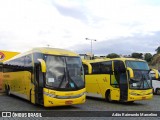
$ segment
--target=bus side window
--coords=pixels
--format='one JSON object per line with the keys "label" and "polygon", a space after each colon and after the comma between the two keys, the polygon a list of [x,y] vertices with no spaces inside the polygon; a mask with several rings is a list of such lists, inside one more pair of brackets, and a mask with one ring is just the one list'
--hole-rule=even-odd
{"label": "bus side window", "polygon": [[108,61],[106,62],[101,62],[100,67],[101,74],[113,74],[112,69],[112,61]]}
{"label": "bus side window", "polygon": [[23,57],[19,58],[19,59],[18,63],[19,61],[19,66],[24,67],[24,63],[25,57]]}
{"label": "bus side window", "polygon": [[92,69],[92,74],[100,74],[100,64],[98,63],[91,63]]}
{"label": "bus side window", "polygon": [[25,67],[31,67],[32,66],[32,62],[31,55],[27,55],[25,58]]}
{"label": "bus side window", "polygon": [[88,66],[85,64],[83,64],[85,76],[86,75],[88,74]]}

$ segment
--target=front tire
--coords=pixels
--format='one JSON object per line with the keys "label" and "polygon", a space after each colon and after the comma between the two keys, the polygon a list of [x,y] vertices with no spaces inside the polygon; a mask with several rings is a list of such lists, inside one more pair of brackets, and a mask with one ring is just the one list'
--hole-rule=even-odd
{"label": "front tire", "polygon": [[111,97],[110,91],[107,91],[105,96],[106,98],[107,103],[108,102],[112,102]]}
{"label": "front tire", "polygon": [[155,94],[158,95],[160,95],[160,88],[156,88]]}

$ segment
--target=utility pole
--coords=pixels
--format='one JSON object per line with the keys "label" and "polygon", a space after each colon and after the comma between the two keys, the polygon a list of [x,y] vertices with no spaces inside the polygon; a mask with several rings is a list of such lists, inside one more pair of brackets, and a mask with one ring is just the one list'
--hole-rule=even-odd
{"label": "utility pole", "polygon": [[93,55],[92,52],[92,41],[98,41],[95,39],[84,38],[87,40],[90,40],[91,42],[91,55]]}

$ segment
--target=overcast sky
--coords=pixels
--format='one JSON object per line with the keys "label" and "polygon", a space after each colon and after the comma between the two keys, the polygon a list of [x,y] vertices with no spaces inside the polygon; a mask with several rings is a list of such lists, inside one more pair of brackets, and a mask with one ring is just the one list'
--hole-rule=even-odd
{"label": "overcast sky", "polygon": [[45,47],[50,44],[50,47],[61,48],[72,50],[78,53],[85,53],[90,52],[91,46],[90,41],[85,40],[85,38],[94,39],[98,40],[93,43],[93,53],[101,55],[105,55],[109,53],[130,54],[134,52],[140,52],[144,53],[146,52],[155,53],[155,49],[160,45],[160,0],[0,0],[0,50],[9,50],[23,52],[35,47]]}

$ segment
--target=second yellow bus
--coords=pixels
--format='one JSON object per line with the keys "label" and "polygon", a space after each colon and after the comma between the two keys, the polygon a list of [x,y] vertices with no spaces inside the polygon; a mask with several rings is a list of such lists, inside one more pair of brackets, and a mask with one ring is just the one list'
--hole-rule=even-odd
{"label": "second yellow bus", "polygon": [[[117,58],[113,59],[107,59],[83,60],[83,64],[85,72],[85,81],[87,93],[87,96],[95,97],[104,98],[109,102],[113,100],[125,102],[133,102],[139,100],[144,100],[151,99],[153,95],[152,90],[152,84],[151,79],[149,75],[150,70],[147,63],[143,60],[128,58]],[[155,69],[154,71],[156,72],[156,76],[158,79],[158,73]]]}

